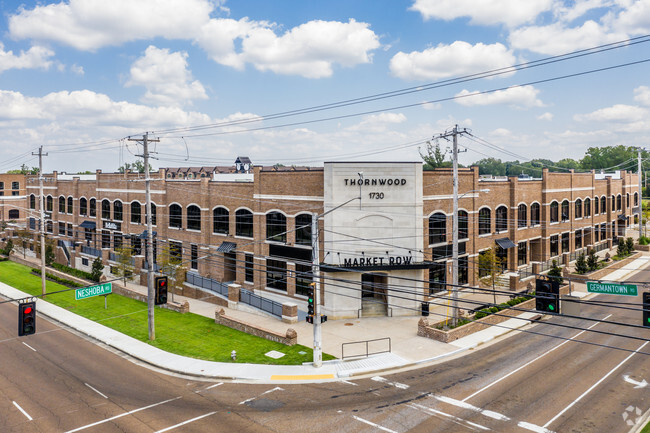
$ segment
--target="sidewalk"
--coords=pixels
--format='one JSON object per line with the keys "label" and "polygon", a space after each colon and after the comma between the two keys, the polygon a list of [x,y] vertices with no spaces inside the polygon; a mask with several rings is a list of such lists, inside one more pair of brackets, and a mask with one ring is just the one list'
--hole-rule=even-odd
{"label": "sidewalk", "polygon": [[[156,348],[42,300],[37,299],[39,313],[94,339],[129,355],[147,364],[176,373],[219,380],[250,381],[269,383],[311,382],[337,380],[356,375],[365,375],[430,363],[458,354],[495,339],[513,330],[529,324],[535,313],[524,313],[500,324],[447,344],[416,335],[419,316],[387,318],[381,317],[329,321],[322,325],[323,351],[341,358],[341,345],[344,343],[391,337],[391,352],[360,359],[347,361],[337,360],[324,362],[321,368],[315,368],[311,363],[295,366],[285,366],[214,362],[198,360],[169,353]],[[176,302],[188,302],[192,313],[214,318],[215,310],[224,308],[227,315],[249,322],[261,323],[265,328],[284,333],[289,328],[296,329],[298,336],[298,343],[309,347],[313,346],[313,326],[304,322],[288,324],[262,314],[230,309],[196,299],[173,295]],[[491,294],[475,293],[471,290],[461,293],[460,308],[472,309],[477,306],[474,302],[483,304],[493,302]],[[619,281],[649,263],[649,255],[635,260],[623,269],[612,272],[605,280]],[[29,295],[0,282],[0,296],[8,298],[23,298]],[[430,314],[434,318],[446,317],[450,310],[447,305],[431,305]],[[128,289],[145,294],[146,287],[128,283]],[[573,291],[586,296],[584,285],[575,284]],[[497,302],[503,302],[508,296],[497,296]]]}

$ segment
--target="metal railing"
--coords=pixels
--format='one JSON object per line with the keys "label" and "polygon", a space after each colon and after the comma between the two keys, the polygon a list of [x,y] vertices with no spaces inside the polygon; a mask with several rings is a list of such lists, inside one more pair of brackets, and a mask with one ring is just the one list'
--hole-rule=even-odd
{"label": "metal railing", "polygon": [[81,248],[81,252],[85,254],[91,255],[97,257],[101,257],[102,255],[101,250],[87,246],[82,245]]}
{"label": "metal railing", "polygon": [[[351,358],[366,357],[374,354],[387,353],[391,352],[391,337],[386,337],[384,338],[354,342],[342,343],[342,354],[341,359]],[[346,346],[350,351],[350,347],[359,349],[353,354],[346,354]],[[379,347],[376,350],[375,347]]]}
{"label": "metal railing", "polygon": [[206,289],[219,294],[223,296],[228,297],[228,285],[210,278],[203,277],[195,273],[191,272],[186,272],[186,282],[193,285]]}
{"label": "metal railing", "polygon": [[[153,270],[154,272],[158,272],[160,271],[160,267],[158,263],[153,263]],[[143,261],[143,265],[142,269],[147,270],[148,270],[148,263],[145,259],[145,261]]]}
{"label": "metal railing", "polygon": [[66,256],[68,264],[69,266],[71,257],[67,244],[64,241],[59,239],[57,244],[63,251],[65,256]]}
{"label": "metal railing", "polygon": [[281,318],[282,316],[282,304],[272,300],[256,295],[252,292],[246,289],[241,288],[240,293],[240,302],[261,310],[268,313]]}

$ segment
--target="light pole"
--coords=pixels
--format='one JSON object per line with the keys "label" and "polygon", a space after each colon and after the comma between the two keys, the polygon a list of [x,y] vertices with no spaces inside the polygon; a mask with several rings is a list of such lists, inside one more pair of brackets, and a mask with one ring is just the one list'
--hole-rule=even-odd
{"label": "light pole", "polygon": [[458,230],[459,226],[458,221],[458,203],[459,199],[472,192],[489,192],[489,189],[481,189],[464,192],[459,198],[457,188],[457,182],[454,182],[453,207],[452,230],[453,230],[452,239],[452,326],[457,326],[459,314],[458,305],[458,234],[459,236]]}

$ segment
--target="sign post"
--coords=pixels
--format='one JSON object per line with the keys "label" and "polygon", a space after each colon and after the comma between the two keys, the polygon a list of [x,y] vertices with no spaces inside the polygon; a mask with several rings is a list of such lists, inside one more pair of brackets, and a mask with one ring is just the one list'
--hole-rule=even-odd
{"label": "sign post", "polygon": [[587,281],[587,289],[589,293],[611,294],[615,295],[636,296],[638,295],[637,285],[631,284],[624,284],[604,282],[595,282]]}

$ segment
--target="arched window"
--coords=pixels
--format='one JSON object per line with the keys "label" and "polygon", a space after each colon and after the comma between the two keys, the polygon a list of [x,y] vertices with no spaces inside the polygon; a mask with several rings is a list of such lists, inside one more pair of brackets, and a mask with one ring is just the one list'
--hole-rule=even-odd
{"label": "arched window", "polygon": [[527,226],[527,205],[525,204],[520,204],[518,207],[518,228],[522,228]]}
{"label": "arched window", "polygon": [[213,210],[213,233],[220,234],[229,234],[229,212],[226,208],[222,207],[218,207]]}
{"label": "arched window", "polygon": [[598,197],[596,195],[594,198],[594,215],[598,215],[600,213],[599,208],[599,201],[600,201]]}
{"label": "arched window", "polygon": [[101,201],[102,213],[101,215],[102,219],[110,219],[110,202],[107,198]]}
{"label": "arched window", "polygon": [[590,217],[591,215],[591,202],[590,198],[586,198],[584,201],[584,217]]}
{"label": "arched window", "polygon": [[600,213],[605,213],[607,212],[606,201],[606,196],[602,196],[600,200],[600,205],[601,203],[600,209]]}
{"label": "arched window", "polygon": [[79,206],[80,215],[82,216],[86,216],[87,214],[87,199],[82,197],[79,202]]}
{"label": "arched window", "polygon": [[174,228],[182,228],[182,209],[180,205],[176,204],[169,205],[169,227]]}
{"label": "arched window", "polygon": [[117,221],[122,221],[123,219],[123,205],[121,201],[117,200],[113,203],[113,219]]}
{"label": "arched window", "polygon": [[507,231],[508,227],[508,212],[506,206],[501,206],[496,209],[495,214],[495,228],[497,232]]}
{"label": "arched window", "polygon": [[246,209],[240,209],[236,211],[236,216],[235,235],[237,236],[248,237],[253,238],[253,213]]}
{"label": "arched window", "polygon": [[64,196],[60,196],[58,199],[58,210],[60,214],[65,213],[66,204],[66,200]]}
{"label": "arched window", "polygon": [[459,239],[466,239],[469,237],[468,234],[468,214],[466,211],[460,210],[458,212],[458,227]]}
{"label": "arched window", "polygon": [[611,211],[614,212],[616,208],[615,197],[613,194],[611,197]]}
{"label": "arched window", "polygon": [[131,223],[138,224],[142,223],[141,222],[141,206],[139,202],[133,202],[131,203],[130,208],[130,219]]}
{"label": "arched window", "polygon": [[295,227],[296,245],[311,245],[312,239],[311,240],[312,234],[311,226],[312,222],[312,214],[300,214],[295,217]]}
{"label": "arched window", "polygon": [[635,192],[633,198],[634,202],[634,206],[638,206],[638,192]]}
{"label": "arched window", "polygon": [[19,210],[15,209],[11,209],[8,213],[8,218],[11,220],[15,219],[19,219],[20,215],[19,214]]}
{"label": "arched window", "polygon": [[67,199],[67,213],[69,214],[73,214],[73,197],[71,196],[70,195]]}
{"label": "arched window", "polygon": [[541,216],[540,209],[540,204],[538,203],[533,203],[531,206],[531,224],[532,226],[539,225],[540,223],[540,214]]}
{"label": "arched window", "polygon": [[620,194],[618,195],[617,196],[616,207],[617,211],[620,211],[622,208],[622,198]]}
{"label": "arched window", "polygon": [[478,219],[479,227],[479,235],[487,234],[491,234],[491,212],[489,208],[483,208],[479,210],[479,221]]}
{"label": "arched window", "polygon": [[565,221],[569,220],[569,201],[565,199],[562,203],[561,214],[562,221]]}
{"label": "arched window", "polygon": [[46,209],[48,212],[52,212],[53,208],[53,197],[51,196],[47,196],[46,203]]}
{"label": "arched window", "polygon": [[443,212],[438,212],[433,214],[429,218],[429,244],[434,244],[446,242],[446,216]]}
{"label": "arched window", "polygon": [[286,216],[279,212],[271,212],[266,215],[266,236],[267,240],[271,240],[279,242],[286,242]]}
{"label": "arched window", "polygon": [[559,206],[557,201],[553,201],[550,206],[550,221],[551,223],[555,223],[559,221],[559,214],[558,210]]}
{"label": "arched window", "polygon": [[31,209],[35,209],[36,207],[36,199],[34,194],[32,194],[30,195],[29,204],[29,208]]}
{"label": "arched window", "polygon": [[575,218],[582,218],[583,208],[583,204],[581,199],[576,199],[575,204]]}
{"label": "arched window", "polygon": [[195,205],[190,205],[187,209],[187,230],[196,230],[201,231],[201,211],[199,207]]}
{"label": "arched window", "polygon": [[95,198],[91,198],[89,202],[89,216],[91,217],[95,217],[96,215],[96,200]]}

